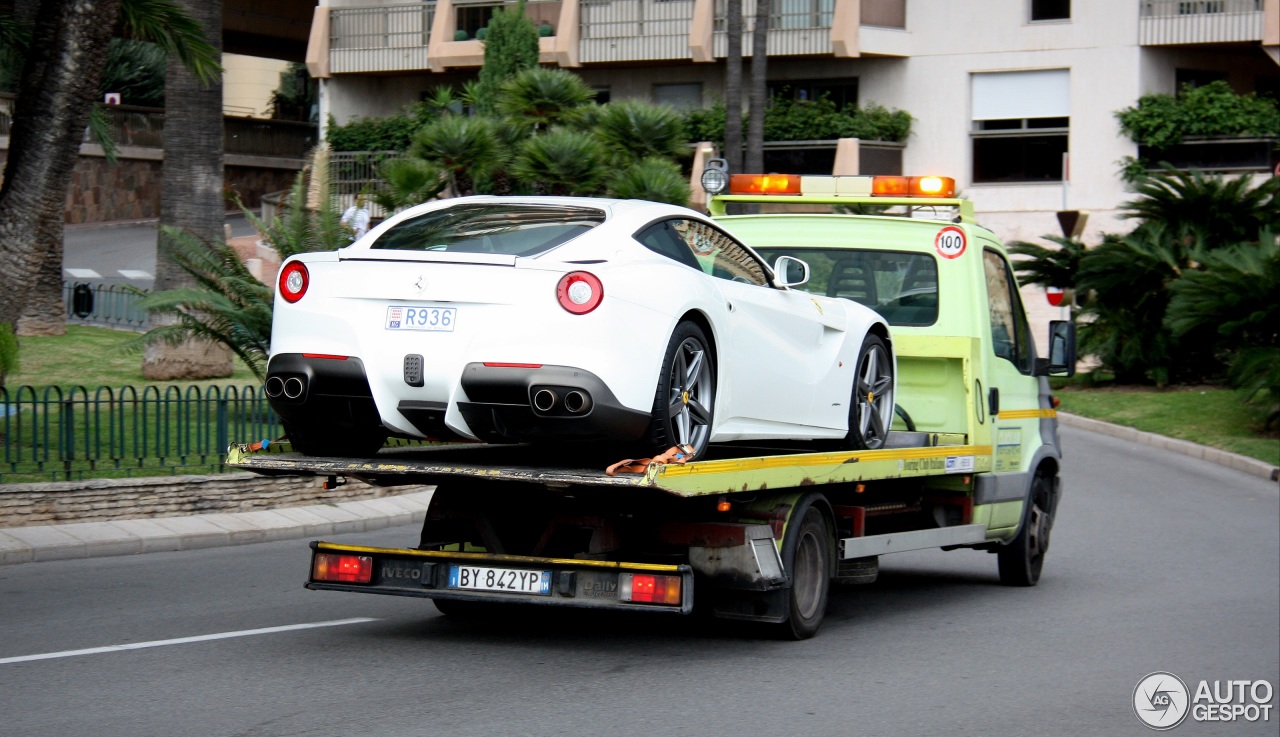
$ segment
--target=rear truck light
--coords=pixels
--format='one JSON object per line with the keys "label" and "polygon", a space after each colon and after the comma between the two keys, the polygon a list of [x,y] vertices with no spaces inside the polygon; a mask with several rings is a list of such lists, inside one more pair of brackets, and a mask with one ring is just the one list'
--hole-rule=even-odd
{"label": "rear truck light", "polygon": [[318,553],[314,555],[312,575],[314,581],[326,582],[367,584],[371,582],[372,574],[372,556],[365,556],[338,554]]}
{"label": "rear truck light", "polygon": [[583,271],[575,271],[567,274],[559,281],[556,292],[560,305],[571,314],[580,315],[586,314],[597,308],[603,299],[603,287],[601,281],[591,273]]}
{"label": "rear truck light", "polygon": [[631,573],[621,573],[619,577],[619,600],[628,602],[680,606],[682,597],[682,580],[680,576]]}
{"label": "rear truck light", "polygon": [[304,296],[309,285],[309,273],[305,265],[297,260],[285,265],[281,270],[278,285],[281,296],[289,303],[296,303]]}

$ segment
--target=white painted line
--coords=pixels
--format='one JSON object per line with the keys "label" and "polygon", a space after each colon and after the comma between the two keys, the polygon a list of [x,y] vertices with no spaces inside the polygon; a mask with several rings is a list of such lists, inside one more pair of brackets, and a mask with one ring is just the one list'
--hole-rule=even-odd
{"label": "white painted line", "polygon": [[361,617],[341,620],[290,625],[213,634],[165,640],[135,643],[31,655],[0,658],[0,664],[14,663],[106,653],[215,640],[266,634],[289,631],[363,623],[377,621],[376,618]]}
{"label": "white painted line", "polygon": [[117,271],[121,276],[129,279],[138,280],[145,280],[152,279],[153,275],[146,271],[130,269],[122,269]]}
{"label": "white painted line", "polygon": [[62,270],[68,275],[74,278],[101,278],[101,275],[96,271],[91,269],[65,268]]}

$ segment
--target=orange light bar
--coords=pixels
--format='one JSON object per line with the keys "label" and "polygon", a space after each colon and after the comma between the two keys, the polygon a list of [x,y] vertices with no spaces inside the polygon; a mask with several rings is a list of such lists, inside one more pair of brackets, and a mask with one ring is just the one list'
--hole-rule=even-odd
{"label": "orange light bar", "polygon": [[878,196],[897,196],[901,197],[920,196],[946,198],[955,196],[955,182],[953,178],[932,176],[913,177],[901,176],[875,176],[872,182],[872,194]]}
{"label": "orange light bar", "polygon": [[801,195],[800,175],[776,174],[732,174],[730,180],[730,194],[744,194]]}

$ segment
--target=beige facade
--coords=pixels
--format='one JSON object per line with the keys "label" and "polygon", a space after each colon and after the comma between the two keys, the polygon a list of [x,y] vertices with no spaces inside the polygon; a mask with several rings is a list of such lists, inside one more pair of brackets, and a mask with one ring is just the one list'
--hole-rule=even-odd
{"label": "beige facade", "polygon": [[[857,100],[909,111],[916,120],[902,155],[904,172],[948,174],[975,204],[979,219],[1008,241],[1058,233],[1057,210],[1080,210],[1088,213],[1086,240],[1129,227],[1117,217],[1117,206],[1129,197],[1117,175],[1120,161],[1138,150],[1119,130],[1114,114],[1147,93],[1172,92],[1183,75],[1223,77],[1239,91],[1280,90],[1280,0],[1083,0],[1048,2],[1037,0],[775,0],[769,40],[770,83],[839,84],[856,80]],[[473,77],[482,61],[482,44],[472,36],[499,0],[445,0],[391,4],[360,0],[320,0],[307,57],[312,74],[323,78],[321,110],[338,120],[390,114],[440,84],[456,84]],[[570,68],[612,99],[633,98],[705,105],[723,96],[725,42],[722,2],[703,0],[533,0],[528,11],[552,32],[542,39],[543,63]],[[755,0],[745,0],[748,55]],[[1015,155],[1028,156],[1030,170],[1019,172],[1007,159]]]}
{"label": "beige facade", "polygon": [[270,118],[272,94],[279,88],[281,72],[287,67],[288,62],[280,60],[226,53],[221,59],[225,70],[223,82],[224,110],[225,115],[265,118]]}

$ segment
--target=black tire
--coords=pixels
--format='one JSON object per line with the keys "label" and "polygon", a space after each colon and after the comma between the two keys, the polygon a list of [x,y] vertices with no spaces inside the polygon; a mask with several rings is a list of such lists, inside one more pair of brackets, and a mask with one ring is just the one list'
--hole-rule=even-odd
{"label": "black tire", "polygon": [[845,440],[846,447],[857,450],[882,448],[886,443],[895,412],[894,391],[894,364],[889,350],[883,340],[875,334],[868,333],[860,350],[853,383],[847,434]]}
{"label": "black tire", "polygon": [[779,625],[779,634],[787,639],[800,640],[811,638],[816,634],[825,615],[834,561],[833,540],[826,517],[811,501],[801,504],[787,532],[782,555],[785,570],[791,575],[791,585],[787,593],[789,619]]}
{"label": "black tire", "polygon": [[1052,501],[1050,495],[1050,480],[1038,472],[1033,479],[1028,502],[1020,530],[1014,540],[998,550],[998,565],[1001,584],[1012,586],[1035,586],[1040,578],[1046,553],[1048,549],[1052,522]]}
{"label": "black tire", "polygon": [[713,419],[716,385],[715,362],[709,343],[701,329],[691,322],[683,322],[677,325],[669,341],[659,375],[647,438],[650,449],[655,453],[661,453],[674,445],[693,445],[695,457],[702,457],[710,438]]}
{"label": "black tire", "polygon": [[337,457],[363,457],[376,454],[386,441],[388,434],[380,428],[359,430],[347,425],[326,425],[319,422],[305,426],[285,420],[282,424],[294,450],[308,456]]}

